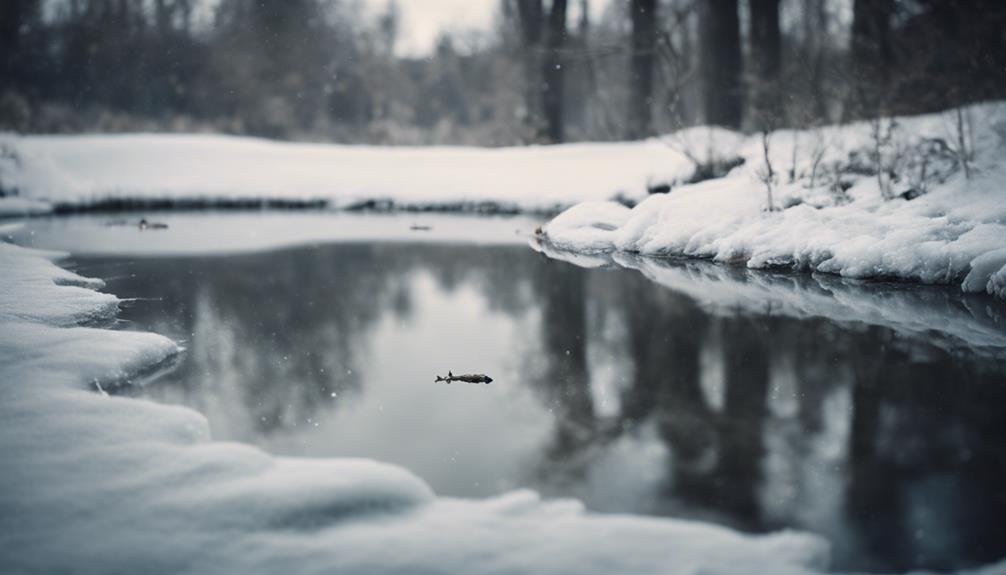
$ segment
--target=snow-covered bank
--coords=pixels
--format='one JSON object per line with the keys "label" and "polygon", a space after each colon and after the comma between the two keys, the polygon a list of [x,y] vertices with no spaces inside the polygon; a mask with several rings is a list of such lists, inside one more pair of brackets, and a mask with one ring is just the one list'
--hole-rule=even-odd
{"label": "snow-covered bank", "polygon": [[[784,268],[821,271],[854,278],[885,278],[931,283],[961,284],[966,291],[986,291],[1003,297],[1006,288],[1006,103],[976,105],[967,112],[973,120],[971,178],[967,178],[945,146],[956,137],[950,115],[940,114],[898,119],[889,137],[875,138],[877,126],[865,123],[800,132],[780,131],[770,135],[768,156],[776,176],[773,185],[773,211],[767,210],[766,165],[761,136],[752,136],[738,144],[737,153],[746,161],[724,177],[673,189],[669,194],[653,195],[632,209],[613,202],[585,202],[559,215],[544,228],[543,239],[558,248],[582,252],[618,251],[662,256],[677,255],[704,258],[756,268]],[[870,175],[869,158],[879,157],[883,176]]]}
{"label": "snow-covered bank", "polygon": [[492,149],[468,148],[392,148],[284,143],[248,138],[201,135],[139,135],[85,136],[0,136],[0,146],[9,151],[0,161],[0,181],[5,189],[18,191],[16,197],[0,198],[0,214],[37,213],[44,209],[84,209],[98,207],[326,206],[333,208],[374,207],[413,210],[529,211],[553,212],[585,200],[608,200],[620,195],[637,200],[644,198],[649,187],[688,179],[695,165],[679,152],[659,141]]}
{"label": "snow-covered bank", "polygon": [[422,480],[400,468],[363,460],[301,460],[272,457],[249,446],[211,442],[204,417],[186,409],[97,393],[92,390],[121,383],[178,352],[177,344],[158,335],[73,326],[83,320],[110,317],[118,307],[116,297],[94,291],[101,283],[64,271],[52,262],[58,255],[0,243],[0,266],[5,270],[0,291],[0,457],[0,552],[6,569],[21,573],[195,572],[496,573],[755,573],[812,573],[827,566],[827,545],[816,537],[790,532],[755,538],[703,523],[587,514],[577,502],[545,501],[526,491],[483,501],[436,498]]}

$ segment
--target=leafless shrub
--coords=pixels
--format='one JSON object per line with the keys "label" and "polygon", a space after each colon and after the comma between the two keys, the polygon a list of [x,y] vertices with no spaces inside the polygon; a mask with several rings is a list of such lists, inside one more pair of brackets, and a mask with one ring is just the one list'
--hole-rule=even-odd
{"label": "leafless shrub", "polygon": [[9,170],[20,164],[20,158],[15,149],[9,143],[0,143],[0,197],[14,196],[18,195],[18,189],[5,184],[5,177]]}
{"label": "leafless shrub", "polygon": [[791,158],[789,174],[789,183],[793,183],[797,177],[798,144],[798,140],[799,132],[794,130],[791,148]]}
{"label": "leafless shrub", "polygon": [[883,114],[879,114],[870,120],[872,148],[870,155],[872,167],[871,171],[875,174],[882,199],[890,199],[894,197],[893,188],[893,182],[897,180],[898,165],[903,161],[902,147],[898,134],[899,125],[895,119],[885,118]]}
{"label": "leafless shrub", "polygon": [[770,131],[766,129],[761,132],[761,136],[764,165],[756,171],[756,175],[761,183],[765,186],[767,195],[767,204],[766,211],[776,211],[777,209],[773,200],[773,185],[775,177],[775,173],[770,158]]}
{"label": "leafless shrub", "polygon": [[723,156],[716,148],[711,127],[706,133],[706,138],[695,138],[695,131],[682,129],[660,140],[665,144],[687,157],[695,166],[695,170],[691,177],[685,182],[691,184],[722,177],[726,175],[734,168],[744,163],[744,159],[736,156]]}
{"label": "leafless shrub", "polygon": [[904,162],[900,167],[900,171],[907,176],[907,183],[909,187],[899,195],[907,199],[913,199],[928,192],[932,184],[945,182],[950,176],[959,169],[963,169],[956,154],[944,139],[938,138],[923,138],[913,145],[907,148]]}
{"label": "leafless shrub", "polygon": [[811,151],[811,169],[807,186],[808,189],[813,189],[816,185],[816,183],[821,164],[827,150],[827,147],[823,132],[820,128],[816,128],[813,134],[813,147]]}
{"label": "leafless shrub", "polygon": [[970,110],[965,110],[961,106],[957,106],[954,111],[954,139],[955,141],[952,150],[956,156],[957,161],[960,167],[964,172],[966,178],[970,180],[972,176],[972,164],[974,157],[974,139],[973,121]]}

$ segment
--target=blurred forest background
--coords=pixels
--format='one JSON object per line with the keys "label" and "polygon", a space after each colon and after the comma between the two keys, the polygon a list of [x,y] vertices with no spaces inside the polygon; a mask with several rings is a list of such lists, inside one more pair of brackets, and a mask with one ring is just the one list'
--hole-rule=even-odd
{"label": "blurred forest background", "polygon": [[589,0],[500,0],[493,29],[441,35],[431,55],[401,56],[394,51],[401,26],[400,7],[392,0],[377,15],[358,0],[3,0],[0,4],[0,130],[31,132],[207,131],[302,140],[381,144],[456,144],[489,146],[572,141],[633,139],[704,123],[752,131],[939,110],[975,101],[1006,97],[1006,1],[992,0],[610,0],[601,13],[589,10]]}

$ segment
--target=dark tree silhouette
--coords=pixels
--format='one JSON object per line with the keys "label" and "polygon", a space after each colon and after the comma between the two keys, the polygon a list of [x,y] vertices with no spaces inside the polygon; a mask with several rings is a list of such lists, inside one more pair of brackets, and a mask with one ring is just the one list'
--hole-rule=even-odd
{"label": "dark tree silhouette", "polygon": [[779,17],[779,0],[750,0],[750,38],[752,61],[751,71],[752,99],[757,121],[763,127],[775,120],[782,112],[780,93],[780,75],[782,67],[782,50]]}
{"label": "dark tree silhouette", "polygon": [[890,74],[894,56],[891,39],[891,21],[894,10],[893,0],[854,0],[851,45],[851,67],[853,86],[852,100],[849,105],[849,111],[853,117],[874,116],[881,113],[881,100],[890,88]]}
{"label": "dark tree silhouette", "polygon": [[628,135],[629,139],[638,139],[650,135],[652,124],[653,77],[656,49],[658,16],[656,0],[633,0],[631,5],[632,37],[631,65],[632,71],[632,88],[629,114]]}
{"label": "dark tree silhouette", "polygon": [[567,0],[553,0],[549,11],[546,44],[546,54],[544,63],[542,89],[543,106],[547,128],[546,135],[550,143],[560,143],[564,141],[563,109],[564,83],[565,77],[563,51],[567,35],[566,18]]}
{"label": "dark tree silhouette", "polygon": [[705,121],[709,124],[735,128],[741,127],[743,96],[741,80],[742,58],[737,0],[706,0],[702,6],[701,18],[702,28],[702,59],[701,66],[703,81],[703,96],[705,103]]}

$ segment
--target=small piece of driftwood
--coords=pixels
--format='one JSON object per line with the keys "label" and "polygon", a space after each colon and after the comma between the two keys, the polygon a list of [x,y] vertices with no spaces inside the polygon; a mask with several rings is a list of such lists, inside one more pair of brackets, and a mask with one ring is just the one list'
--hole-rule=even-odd
{"label": "small piece of driftwood", "polygon": [[467,374],[454,376],[452,372],[448,371],[448,376],[445,377],[437,375],[435,382],[445,382],[449,384],[453,382],[461,382],[477,384],[481,383],[488,384],[492,382],[492,378],[484,374]]}
{"label": "small piece of driftwood", "polygon": [[145,218],[140,220],[137,227],[141,230],[153,229],[154,230],[164,229],[168,229],[168,225],[164,223],[156,222],[148,222]]}

